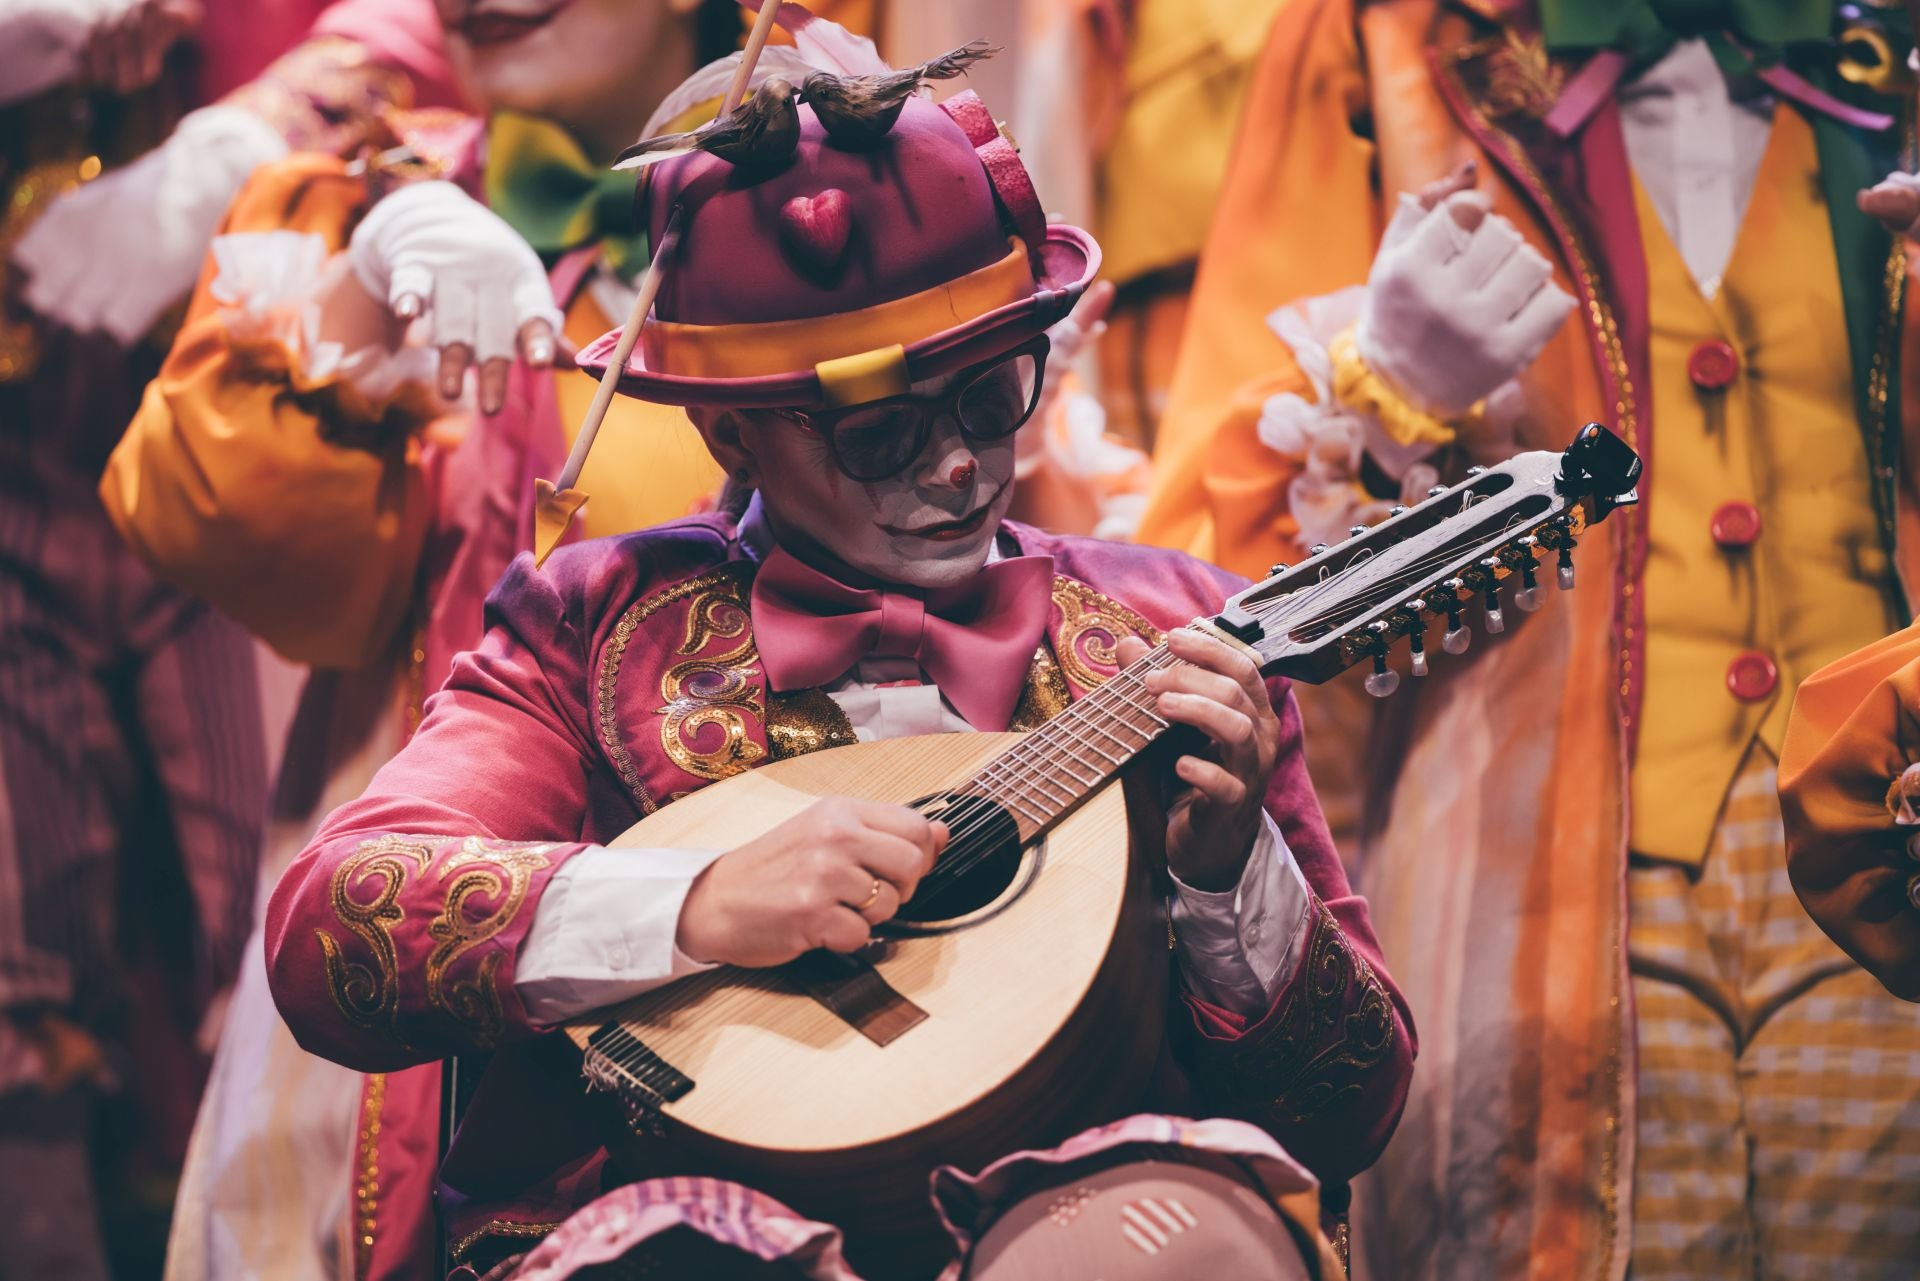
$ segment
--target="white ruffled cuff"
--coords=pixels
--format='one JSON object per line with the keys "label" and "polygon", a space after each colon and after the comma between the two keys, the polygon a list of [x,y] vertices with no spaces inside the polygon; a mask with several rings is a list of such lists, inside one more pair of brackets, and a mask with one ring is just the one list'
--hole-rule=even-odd
{"label": "white ruffled cuff", "polygon": [[351,270],[345,254],[329,254],[321,236],[287,230],[231,234],[215,237],[210,246],[217,270],[209,292],[222,306],[219,317],[235,340],[279,342],[291,353],[297,379],[310,384],[343,379],[373,401],[385,399],[409,382],[433,388],[433,353],[409,343],[393,351],[375,334],[323,338],[323,300]]}

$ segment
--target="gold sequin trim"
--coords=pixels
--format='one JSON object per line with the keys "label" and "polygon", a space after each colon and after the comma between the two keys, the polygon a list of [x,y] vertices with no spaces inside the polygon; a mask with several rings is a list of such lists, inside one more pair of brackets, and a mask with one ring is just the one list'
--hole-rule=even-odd
{"label": "gold sequin trim", "polygon": [[351,1209],[355,1277],[362,1281],[369,1275],[378,1220],[379,1194],[379,1146],[387,1079],[385,1074],[370,1074],[364,1079],[358,1130],[354,1205]]}
{"label": "gold sequin trim", "polygon": [[737,594],[744,600],[747,568],[737,563],[683,581],[632,605],[621,617],[603,653],[597,685],[596,720],[599,737],[617,773],[645,814],[658,809],[620,736],[616,710],[616,692],[621,665],[635,629],[658,610],[723,582],[733,582]]}
{"label": "gold sequin trim", "polygon": [[1019,700],[1008,727],[1014,731],[1029,732],[1038,728],[1065,710],[1072,701],[1072,694],[1050,648],[1044,644],[1037,649]]}
{"label": "gold sequin trim", "polygon": [[1084,690],[1100,686],[1112,673],[1095,667],[1118,669],[1117,643],[1126,636],[1137,636],[1153,645],[1161,640],[1161,632],[1140,614],[1075,580],[1056,575],[1052,601],[1063,617],[1057,633],[1057,659],[1067,679]]}
{"label": "gold sequin trim", "polygon": [[766,728],[768,749],[773,760],[782,760],[824,749],[850,745],[858,740],[845,711],[829,696],[818,688],[784,693],[769,693]]}
{"label": "gold sequin trim", "polygon": [[[399,986],[396,948],[390,931],[405,918],[398,900],[410,873],[424,871],[433,858],[433,839],[389,835],[366,841],[334,871],[330,884],[330,898],[334,916],[372,952],[373,966],[347,961],[334,934],[324,929],[314,930],[322,952],[329,994],[343,1018],[357,1027],[368,1028],[391,1024],[398,1006]],[[376,892],[369,898],[355,895],[377,882]]]}
{"label": "gold sequin trim", "polygon": [[[550,866],[548,856],[558,845],[497,841],[470,836],[440,862],[439,879],[460,872],[449,887],[442,912],[427,927],[436,945],[426,961],[426,1002],[471,1030],[482,1049],[496,1042],[505,1026],[497,986],[497,970],[503,956],[498,950],[482,958],[473,977],[447,983],[448,969],[469,951],[499,934],[521,911],[534,872]],[[466,908],[475,895],[501,899],[499,907],[477,920],[469,919]]]}

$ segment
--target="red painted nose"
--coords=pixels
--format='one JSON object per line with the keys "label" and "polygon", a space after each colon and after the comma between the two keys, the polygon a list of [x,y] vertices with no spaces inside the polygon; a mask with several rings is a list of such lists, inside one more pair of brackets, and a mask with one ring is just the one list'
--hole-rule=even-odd
{"label": "red painted nose", "polygon": [[955,466],[950,475],[950,483],[956,488],[964,486],[972,482],[977,472],[977,462],[969,461]]}

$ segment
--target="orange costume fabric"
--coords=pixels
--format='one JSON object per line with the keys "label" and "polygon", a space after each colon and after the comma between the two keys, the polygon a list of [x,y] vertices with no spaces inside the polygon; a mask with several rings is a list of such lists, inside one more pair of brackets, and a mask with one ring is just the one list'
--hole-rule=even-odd
{"label": "orange costume fabric", "polygon": [[[1413,1275],[1620,1278],[1627,1266],[1634,1171],[1635,1045],[1626,951],[1627,795],[1642,684],[1647,506],[1619,513],[1577,553],[1580,587],[1497,641],[1482,641],[1408,697],[1357,712],[1338,687],[1303,698],[1315,771],[1337,830],[1350,824],[1384,944],[1397,961],[1428,1052],[1398,1137],[1356,1202],[1356,1255],[1375,1249]],[[1645,290],[1616,269],[1629,258],[1643,271],[1629,181],[1600,194],[1577,180],[1609,140],[1624,176],[1617,109],[1606,105],[1578,142],[1545,147],[1541,122],[1568,74],[1526,29],[1499,16],[1519,6],[1422,0],[1299,0],[1283,9],[1272,30],[1198,279],[1173,400],[1157,446],[1158,481],[1141,534],[1248,574],[1301,555],[1286,490],[1304,463],[1268,447],[1256,433],[1265,400],[1283,391],[1314,399],[1309,380],[1263,322],[1275,308],[1364,283],[1395,198],[1477,160],[1480,188],[1546,259],[1581,307],[1519,379],[1527,409],[1516,430],[1519,449],[1562,449],[1580,423],[1597,418],[1651,457]],[[1887,536],[1914,528],[1908,471],[1871,455]],[[1901,261],[1881,253],[1867,282],[1890,281],[1893,302],[1873,339],[1884,409],[1887,351],[1898,355]],[[1342,774],[1352,775],[1349,796],[1327,795]],[[1445,472],[1471,458],[1435,458]],[[1843,257],[1843,281],[1862,274]],[[1659,502],[1659,476],[1642,492]],[[1358,795],[1380,799],[1363,815]]]}
{"label": "orange costume fabric", "polygon": [[1780,765],[1781,803],[1787,826],[1788,870],[1796,893],[1811,916],[1850,956],[1900,998],[1920,1001],[1920,909],[1913,904],[1911,886],[1920,869],[1907,844],[1920,828],[1913,826],[1911,803],[1902,807],[1902,775],[1920,756],[1920,627],[1918,623],[1821,670],[1802,685],[1791,715]]}

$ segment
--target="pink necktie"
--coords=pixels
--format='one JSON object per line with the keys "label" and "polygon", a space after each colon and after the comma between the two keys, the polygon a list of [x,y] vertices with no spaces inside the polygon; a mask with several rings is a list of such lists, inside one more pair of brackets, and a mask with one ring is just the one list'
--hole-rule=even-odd
{"label": "pink necktie", "polygon": [[1052,557],[1026,556],[993,562],[963,586],[929,591],[853,589],[778,548],[767,556],[754,581],[750,602],[755,638],[771,688],[780,692],[827,685],[870,656],[914,659],[955,709],[978,731],[1001,731],[1008,726],[1051,610]]}

